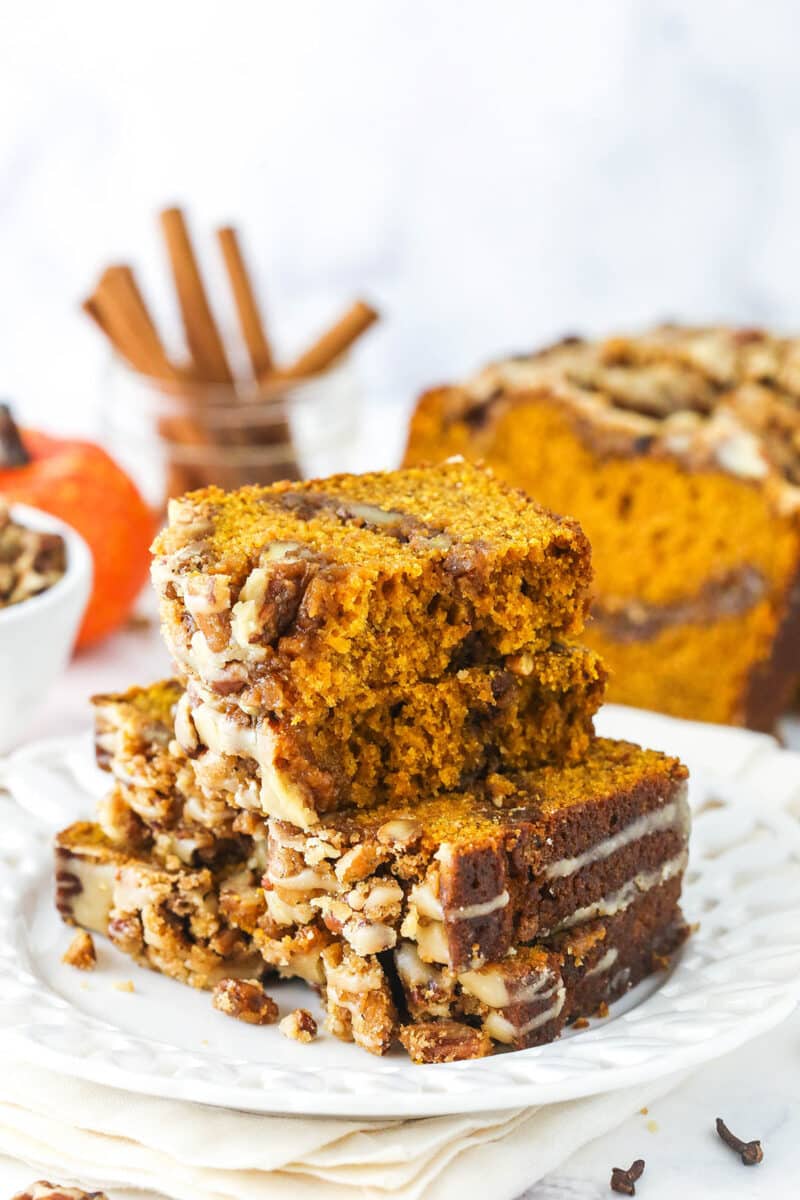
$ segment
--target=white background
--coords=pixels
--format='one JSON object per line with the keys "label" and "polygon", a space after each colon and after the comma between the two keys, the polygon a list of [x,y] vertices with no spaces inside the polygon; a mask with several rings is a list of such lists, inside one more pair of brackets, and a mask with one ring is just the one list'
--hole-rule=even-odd
{"label": "white background", "polygon": [[[288,352],[357,293],[379,303],[387,318],[358,353],[373,403],[409,400],[423,385],[467,370],[494,353],[525,348],[568,331],[599,331],[635,326],[667,316],[698,320],[726,318],[800,329],[800,12],[792,0],[528,0],[219,0],[103,0],[0,0],[0,396],[12,396],[28,421],[92,432],[103,400],[104,348],[78,308],[99,270],[113,260],[131,259],[165,319],[171,301],[154,215],[166,203],[185,202],[212,272],[219,273],[209,234],[215,225],[233,219],[244,231],[278,341]],[[637,1114],[603,1145],[586,1151],[533,1193],[538,1198],[606,1196],[609,1166],[643,1154],[649,1163],[641,1195],[787,1196],[797,1191],[797,1018],[769,1039],[710,1067],[652,1112],[660,1132],[649,1133]],[[35,721],[30,734],[60,734],[87,725],[86,695],[166,672],[166,656],[153,633],[124,633],[77,659]],[[723,1110],[738,1133],[766,1138],[766,1164],[748,1173],[716,1143],[709,1123]],[[0,1163],[2,1196],[30,1181],[29,1168]]]}
{"label": "white background", "polygon": [[800,325],[800,171],[797,6],[789,0],[745,4],[729,0],[403,0],[270,0],[11,3],[0,2],[0,392],[13,397],[26,417],[58,427],[91,429],[100,396],[104,347],[77,307],[99,269],[113,259],[132,259],[161,309],[168,307],[165,266],[153,215],[166,202],[186,202],[213,269],[218,267],[210,232],[230,218],[242,225],[279,340],[290,350],[358,292],[376,299],[388,319],[358,355],[371,397],[409,399],[421,386],[465,370],[502,349],[518,350],[565,331],[631,327],[664,316]]}

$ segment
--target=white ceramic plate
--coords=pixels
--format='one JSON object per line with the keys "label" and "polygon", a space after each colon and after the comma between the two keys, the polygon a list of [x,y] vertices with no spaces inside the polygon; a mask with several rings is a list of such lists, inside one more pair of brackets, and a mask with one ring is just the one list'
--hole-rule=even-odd
{"label": "white ceramic plate", "polygon": [[[668,973],[646,982],[612,1008],[611,1015],[550,1045],[473,1062],[420,1067],[398,1054],[377,1060],[326,1035],[305,1046],[283,1039],[276,1027],[250,1028],[212,1011],[208,996],[138,968],[107,944],[101,944],[98,970],[86,976],[60,963],[70,935],[53,912],[47,830],[89,811],[97,784],[85,740],[42,744],[27,748],[5,765],[6,780],[21,805],[38,813],[35,821],[7,801],[0,815],[4,830],[0,858],[0,1053],[41,1062],[71,1075],[129,1090],[260,1112],[384,1118],[478,1111],[559,1101],[621,1087],[698,1065],[739,1045],[787,1017],[800,996],[800,756],[779,749],[769,738],[727,729],[700,726],[609,707],[601,714],[600,731],[678,751],[694,769],[692,792],[695,823],[685,897],[686,916],[701,925]],[[316,1004],[300,984],[281,984],[273,990],[282,1008]],[[132,979],[133,993],[113,986]]]}

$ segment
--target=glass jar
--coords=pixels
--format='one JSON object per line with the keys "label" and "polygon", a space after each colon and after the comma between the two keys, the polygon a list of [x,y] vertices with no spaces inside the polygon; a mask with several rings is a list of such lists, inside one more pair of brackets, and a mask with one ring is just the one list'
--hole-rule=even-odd
{"label": "glass jar", "polygon": [[238,383],[231,385],[164,382],[136,373],[115,355],[111,360],[103,393],[102,432],[106,447],[135,480],[147,501],[160,510],[169,497],[213,483],[229,490],[249,483],[268,484],[280,479],[298,479],[351,470],[355,466],[361,395],[351,357],[345,355],[324,372],[297,382]]}

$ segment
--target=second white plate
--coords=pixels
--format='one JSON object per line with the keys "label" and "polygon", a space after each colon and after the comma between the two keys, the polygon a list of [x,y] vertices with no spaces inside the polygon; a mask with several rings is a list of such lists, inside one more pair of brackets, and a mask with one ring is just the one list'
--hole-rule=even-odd
{"label": "second white plate", "polygon": [[[648,981],[615,1005],[609,1017],[547,1046],[471,1062],[419,1068],[398,1053],[379,1060],[325,1035],[305,1047],[283,1039],[276,1027],[252,1028],[213,1012],[208,997],[139,968],[102,942],[98,969],[87,977],[61,964],[60,958],[70,936],[53,911],[47,830],[9,802],[3,805],[4,840],[0,855],[0,1046],[4,1052],[79,1077],[133,1091],[259,1112],[386,1118],[480,1111],[560,1101],[629,1085],[699,1064],[738,1046],[787,1017],[800,995],[800,756],[781,750],[769,738],[608,708],[601,715],[601,730],[680,752],[693,769],[691,797],[696,820],[684,904],[687,917],[700,926],[669,972]],[[47,819],[64,823],[91,810],[85,742],[61,742],[29,747],[11,763],[6,776],[19,801],[29,810],[48,796]],[[299,984],[281,984],[273,990],[282,1008],[316,1005],[310,992]],[[133,993],[114,986],[132,980]]]}

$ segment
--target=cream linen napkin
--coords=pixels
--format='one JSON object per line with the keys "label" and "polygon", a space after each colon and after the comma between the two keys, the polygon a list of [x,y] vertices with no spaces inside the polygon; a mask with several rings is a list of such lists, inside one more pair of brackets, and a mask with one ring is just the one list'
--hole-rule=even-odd
{"label": "cream linen napkin", "polygon": [[116,1200],[135,1192],[183,1200],[418,1200],[513,1199],[583,1146],[681,1082],[683,1073],[631,1089],[545,1107],[411,1121],[370,1123],[338,1120],[268,1117],[137,1095],[61,1076],[38,1067],[6,1062],[0,1080],[0,1154],[26,1162],[35,1176],[107,1191]]}

